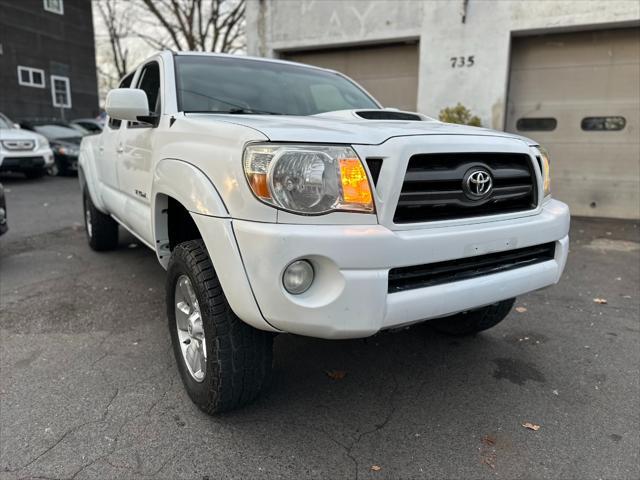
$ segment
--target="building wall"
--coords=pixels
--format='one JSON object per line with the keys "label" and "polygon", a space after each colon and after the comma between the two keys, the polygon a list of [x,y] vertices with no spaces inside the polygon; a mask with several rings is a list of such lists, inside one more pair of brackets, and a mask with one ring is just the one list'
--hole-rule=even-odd
{"label": "building wall", "polygon": [[[14,120],[30,117],[64,118],[93,117],[98,113],[98,101],[92,9],[90,0],[63,0],[64,14],[60,15],[44,10],[43,0],[0,0],[0,110]],[[50,75],[64,76],[70,78],[71,109],[61,109],[53,106]],[[45,88],[22,86],[18,83],[18,65],[43,69],[45,74]]]}
{"label": "building wall", "polygon": [[[247,3],[247,45],[249,55],[276,56],[283,51],[379,43],[418,38],[420,43],[418,111],[435,117],[442,108],[461,102],[481,117],[483,125],[503,130],[507,95],[511,36],[632,25],[640,23],[640,2],[629,0],[488,1],[484,0],[380,0],[376,1],[342,0],[255,0]],[[469,66],[469,56],[473,56],[473,66]]]}

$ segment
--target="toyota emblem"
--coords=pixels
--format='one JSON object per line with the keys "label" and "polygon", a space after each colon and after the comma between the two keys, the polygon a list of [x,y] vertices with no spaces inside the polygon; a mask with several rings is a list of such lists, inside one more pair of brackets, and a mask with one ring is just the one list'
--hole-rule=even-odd
{"label": "toyota emblem", "polygon": [[466,195],[471,198],[477,200],[485,198],[490,195],[493,188],[493,183],[491,175],[487,170],[481,169],[476,169],[470,171],[465,177],[463,184],[463,189]]}

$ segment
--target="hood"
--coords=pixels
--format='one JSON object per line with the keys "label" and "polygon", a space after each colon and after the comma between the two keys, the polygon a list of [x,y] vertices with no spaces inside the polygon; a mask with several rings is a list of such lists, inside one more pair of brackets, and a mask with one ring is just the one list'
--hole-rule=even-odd
{"label": "hood", "polygon": [[0,140],[27,140],[42,141],[45,137],[35,132],[23,129],[0,129]]}
{"label": "hood", "polygon": [[[190,113],[184,115],[205,122],[226,122],[244,126],[259,131],[273,141],[355,144],[378,145],[393,137],[423,135],[467,135],[503,137],[520,139],[530,144],[536,143],[521,136],[489,129],[444,123],[422,115],[408,112],[382,111],[343,110],[310,116],[268,115],[214,114]],[[391,119],[371,119],[363,118],[368,112],[388,112],[388,117],[414,116],[417,120]]]}

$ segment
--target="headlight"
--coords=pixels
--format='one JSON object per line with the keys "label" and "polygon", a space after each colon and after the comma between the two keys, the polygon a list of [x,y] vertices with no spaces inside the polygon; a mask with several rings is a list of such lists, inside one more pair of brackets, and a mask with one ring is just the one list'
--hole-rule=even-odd
{"label": "headlight", "polygon": [[46,149],[50,148],[50,145],[48,141],[45,137],[40,137],[38,140],[38,149]]}
{"label": "headlight", "polygon": [[335,211],[350,211],[372,213],[374,209],[371,190],[366,172],[359,158],[352,148],[343,146],[295,145],[255,144],[246,147],[243,160],[245,175],[254,194],[261,200],[273,206],[297,213],[310,214],[320,214]]}
{"label": "headlight", "polygon": [[550,161],[548,153],[543,147],[539,146],[537,148],[539,152],[539,160],[543,183],[543,196],[546,197],[551,194],[551,188],[550,165]]}
{"label": "headlight", "polygon": [[52,148],[54,152],[62,155],[71,156],[78,156],[79,154],[79,150],[77,147],[73,146],[56,146]]}

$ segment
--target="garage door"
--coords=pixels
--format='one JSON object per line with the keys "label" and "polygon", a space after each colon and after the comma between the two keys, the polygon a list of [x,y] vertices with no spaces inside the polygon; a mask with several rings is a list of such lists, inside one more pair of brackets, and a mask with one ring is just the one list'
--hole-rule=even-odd
{"label": "garage door", "polygon": [[513,38],[506,130],[525,135],[538,141],[550,151],[552,164],[552,187],[554,196],[568,203],[573,214],[638,219],[640,215],[640,28],[631,28],[520,38]]}
{"label": "garage door", "polygon": [[328,68],[342,72],[352,78],[366,89],[385,107],[394,107],[404,110],[415,111],[417,103],[418,75],[418,44],[414,43],[325,50],[284,53],[280,57],[289,60]]}

